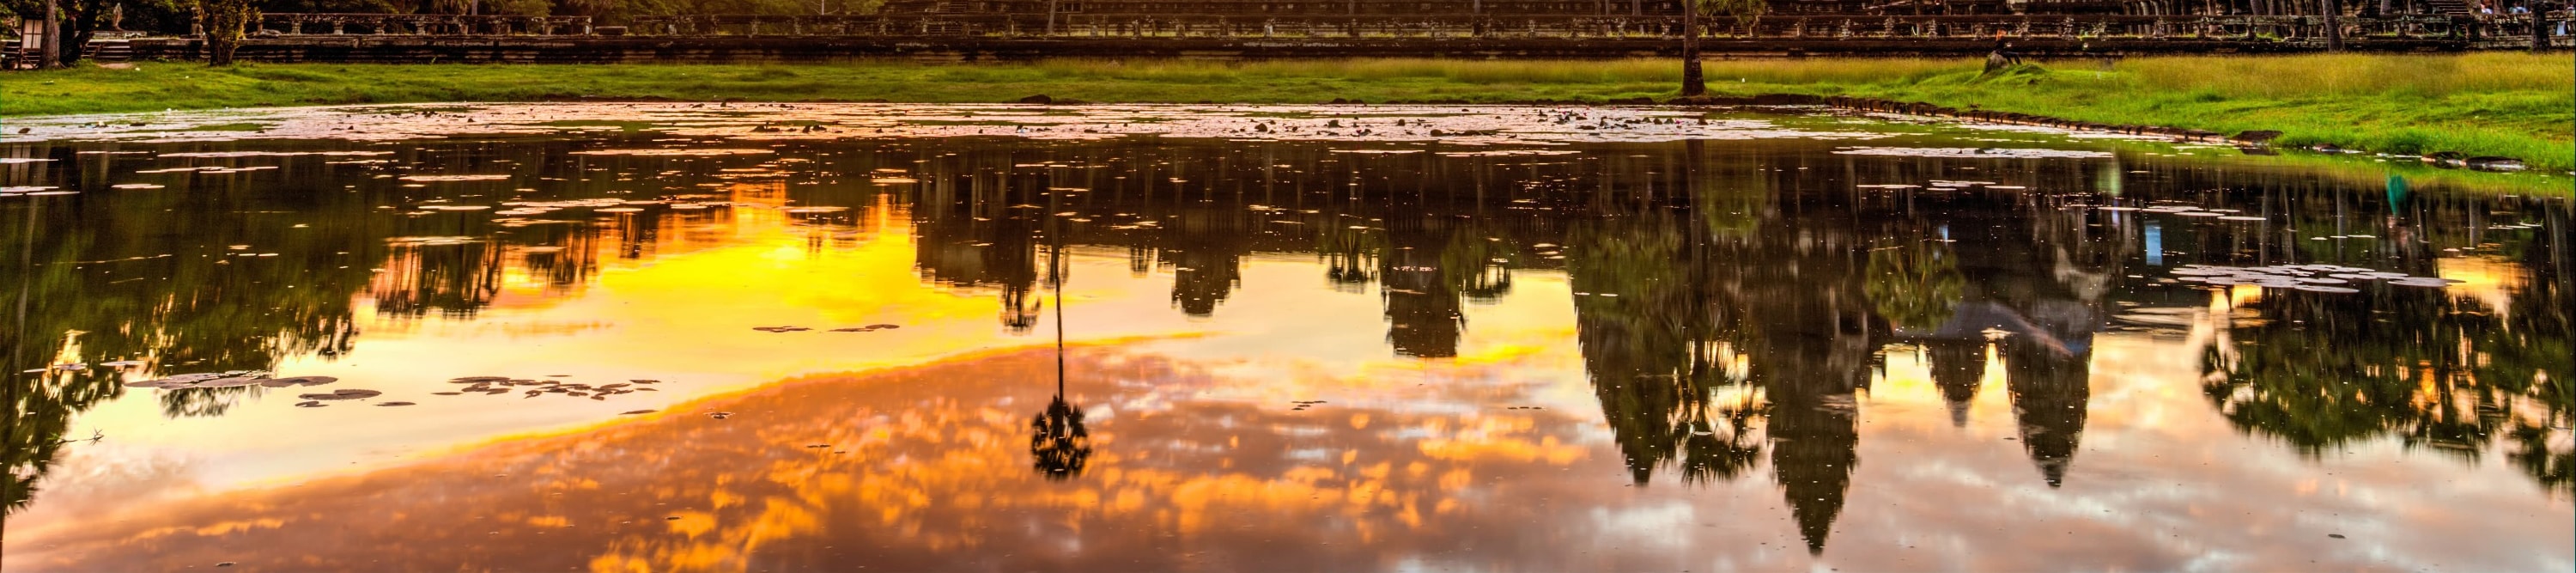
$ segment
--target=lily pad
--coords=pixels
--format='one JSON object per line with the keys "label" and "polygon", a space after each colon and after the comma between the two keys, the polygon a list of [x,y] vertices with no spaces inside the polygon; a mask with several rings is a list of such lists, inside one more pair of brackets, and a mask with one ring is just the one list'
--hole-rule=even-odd
{"label": "lily pad", "polygon": [[312,386],[328,384],[338,381],[336,377],[322,376],[304,376],[300,377],[274,378],[260,380],[260,385],[271,388],[280,388],[296,386]]}
{"label": "lily pad", "polygon": [[300,394],[298,398],[306,400],[318,400],[323,401],[360,399],[378,396],[383,393],[379,391],[360,389],[348,389],[344,388],[328,393]]}

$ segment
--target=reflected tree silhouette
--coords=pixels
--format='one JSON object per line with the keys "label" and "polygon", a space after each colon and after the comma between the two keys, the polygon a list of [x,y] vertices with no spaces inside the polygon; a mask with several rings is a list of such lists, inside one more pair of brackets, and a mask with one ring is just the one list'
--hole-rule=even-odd
{"label": "reflected tree silhouette", "polygon": [[[1062,260],[1063,248],[1061,222],[1052,222],[1050,226],[1045,285],[1053,296],[1055,324],[1055,391],[1046,408],[1032,418],[1030,448],[1034,470],[1050,480],[1064,480],[1079,477],[1084,470],[1093,451],[1083,412],[1066,400],[1067,378],[1064,315],[1062,296],[1068,273]],[[1050,207],[1055,207],[1059,193],[1049,191]]]}
{"label": "reflected tree silhouette", "polygon": [[1957,258],[1946,243],[1902,237],[1871,249],[1865,271],[1864,293],[1873,301],[1877,313],[1899,328],[1922,330],[1934,328],[1949,320],[1956,305],[1961,299],[1964,282],[1958,269]]}
{"label": "reflected tree silhouette", "polygon": [[2439,290],[2389,288],[2351,296],[2277,290],[2248,305],[2265,319],[2232,327],[2227,340],[2203,352],[2204,394],[2230,422],[2247,431],[2281,440],[2304,456],[2325,457],[2370,440],[2393,438],[2406,447],[2474,463],[2502,438],[2505,459],[2557,495],[2576,494],[2569,470],[2576,465],[2576,451],[2549,443],[2566,435],[2576,397],[2565,372],[2576,371],[2576,343],[2571,343],[2564,274],[2537,271],[2522,283],[2507,308],[2491,308],[2477,299],[2449,296]]}

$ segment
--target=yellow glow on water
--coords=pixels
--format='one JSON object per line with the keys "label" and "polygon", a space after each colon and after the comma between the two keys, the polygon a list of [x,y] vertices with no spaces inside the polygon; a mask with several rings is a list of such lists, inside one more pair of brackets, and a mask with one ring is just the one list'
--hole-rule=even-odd
{"label": "yellow glow on water", "polygon": [[2478,301],[2501,317],[2510,316],[2514,288],[2529,281],[2528,271],[2516,264],[2484,257],[2447,257],[2436,259],[2437,276],[2444,279],[2463,281],[2445,286],[2445,291],[2454,297]]}

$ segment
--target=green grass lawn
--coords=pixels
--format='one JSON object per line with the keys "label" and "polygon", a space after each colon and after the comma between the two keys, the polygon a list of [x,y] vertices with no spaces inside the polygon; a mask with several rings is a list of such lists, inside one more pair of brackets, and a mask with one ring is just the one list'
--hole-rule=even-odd
{"label": "green grass lawn", "polygon": [[[145,62],[128,69],[94,68],[0,74],[0,116],[361,103],[558,100],[575,98],[786,101],[1003,102],[1034,94],[1104,103],[1318,103],[1342,98],[1374,102],[1437,100],[1496,102],[1671,97],[1678,91],[1679,65],[1674,60],[1530,61],[1373,59],[1253,62],[1060,60],[1029,63],[947,64],[877,61],[782,65],[625,64],[621,65],[450,65],[260,64],[218,69],[182,62]],[[2394,153],[2454,152],[2522,158],[2538,169],[2576,169],[2576,68],[2567,56],[2496,53],[2431,55],[2188,56],[2051,62],[1988,75],[1968,59],[1823,59],[1710,61],[1711,92],[1720,95],[1802,94],[1874,97],[2118,124],[2157,125],[2231,133],[2261,129],[2284,131],[2283,145],[2327,144]]]}

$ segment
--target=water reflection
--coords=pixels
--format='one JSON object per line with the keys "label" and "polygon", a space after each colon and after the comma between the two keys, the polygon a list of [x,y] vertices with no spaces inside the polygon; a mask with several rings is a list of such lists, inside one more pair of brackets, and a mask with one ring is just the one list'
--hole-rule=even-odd
{"label": "water reflection", "polygon": [[[1068,277],[1064,263],[1061,224],[1050,226],[1047,262],[1047,288],[1053,295],[1055,326],[1055,391],[1044,410],[1032,418],[1030,451],[1036,471],[1049,479],[1062,480],[1079,477],[1093,452],[1082,410],[1067,401],[1067,358],[1062,294]],[[1016,307],[1006,302],[1006,308]]]}
{"label": "water reflection", "polygon": [[[1922,366],[1946,427],[1970,428],[1981,394],[1999,385],[2029,481],[2058,489],[2083,480],[2102,337],[2133,336],[2194,348],[2206,403],[2235,428],[2318,463],[2389,440],[2476,467],[2496,455],[2559,500],[2576,491],[2566,202],[2427,190],[2385,194],[2313,173],[2144,157],[1991,160],[1835,155],[1830,143],[1791,141],[1577,145],[1575,154],[1358,153],[1330,143],[1121,139],[1073,143],[984,139],[771,143],[764,152],[709,155],[584,154],[584,150],[709,146],[712,142],[634,139],[446,141],[396,147],[317,142],[14,146],[55,161],[1,165],[9,185],[82,189],[82,195],[1,198],[15,311],[8,333],[7,501],[12,513],[31,504],[82,412],[128,396],[127,377],[278,368],[289,359],[331,359],[366,343],[361,327],[478,319],[491,309],[556,305],[587,297],[614,260],[641,264],[738,243],[752,229],[793,229],[809,254],[851,249],[885,233],[908,233],[919,280],[998,301],[1000,330],[1031,336],[1051,317],[1057,347],[1053,395],[1034,412],[1001,386],[959,385],[840,391],[850,400],[902,399],[863,411],[875,436],[776,404],[777,425],[752,434],[681,426],[693,413],[595,431],[636,469],[563,471],[553,491],[591,491],[608,481],[655,496],[551,506],[523,486],[475,486],[462,504],[510,509],[512,523],[614,523],[686,537],[611,533],[588,539],[590,569],[746,563],[755,541],[826,539],[798,563],[941,563],[991,517],[943,505],[996,494],[1036,531],[1105,527],[1167,508],[1121,495],[1183,504],[1149,522],[1237,544],[1199,512],[1231,504],[1315,514],[1298,523],[1330,529],[1336,511],[1434,529],[1473,492],[1439,494],[1494,475],[1528,480],[1580,456],[1546,453],[1495,466],[1461,462],[1394,429],[1496,423],[1519,444],[1569,444],[1602,429],[1629,486],[1720,489],[1767,478],[1808,555],[1825,555],[1859,488],[1905,486],[1859,482],[1871,394],[1897,363]],[[1100,407],[1136,408],[1138,380],[1189,379],[1194,387],[1267,384],[1188,373],[1191,365],[1122,374],[1115,358],[1065,365],[1067,252],[1123,253],[1130,276],[1168,280],[1168,313],[1216,322],[1240,312],[1251,266],[1274,260],[1309,265],[1313,297],[1375,291],[1386,355],[1473,369],[1474,310],[1528,294],[1531,277],[1564,281],[1573,348],[1599,417],[1535,410],[1492,419],[1445,417],[1461,400],[1309,425],[1213,400],[1182,416],[1085,420]],[[574,463],[567,444],[531,442],[396,473],[328,482],[288,498],[209,502],[159,518],[164,526],[285,507],[319,516],[370,504],[410,504],[382,485]],[[2374,287],[2350,294],[2177,283],[2169,269],[2184,264],[2334,263],[2466,281],[2449,288]],[[1030,487],[999,475],[903,477],[885,459],[923,459],[961,475],[983,471],[1010,428],[1025,428],[1029,472],[1084,494]],[[423,510],[421,547],[469,547],[498,563],[546,565],[524,539],[468,537],[452,514]],[[152,392],[166,417],[212,417],[263,398],[253,386]],[[1318,434],[1388,461],[1318,478],[1294,437]],[[916,532],[899,556],[824,551],[859,524]],[[121,541],[104,532],[69,540],[221,562],[201,541]],[[1018,357],[920,379],[1051,380]],[[2241,221],[2095,208],[2180,203],[2260,217]],[[1394,569],[1392,552],[1276,562]],[[791,438],[829,446],[793,462],[764,449]],[[238,150],[351,151],[374,155],[222,156]],[[1110,508],[1065,523],[1025,508]],[[1039,563],[1105,566],[1082,547]],[[1154,539],[1122,539],[1129,549],[1187,559]],[[85,568],[103,554],[56,554],[53,568]],[[994,434],[938,435],[953,423],[979,429],[1006,418]],[[1184,429],[1245,427],[1220,443]],[[1085,408],[1069,379],[1106,389]],[[1503,540],[1428,537],[1451,550]],[[317,548],[300,563],[358,565]],[[837,457],[855,442],[902,450]],[[709,452],[677,452],[659,443],[711,444]],[[1359,535],[1380,545],[1421,531]],[[809,486],[765,481],[782,475],[816,476]],[[1165,561],[1170,568],[1226,568],[1224,563]],[[762,482],[756,495],[709,484]],[[109,190],[139,180],[163,190]]]}

